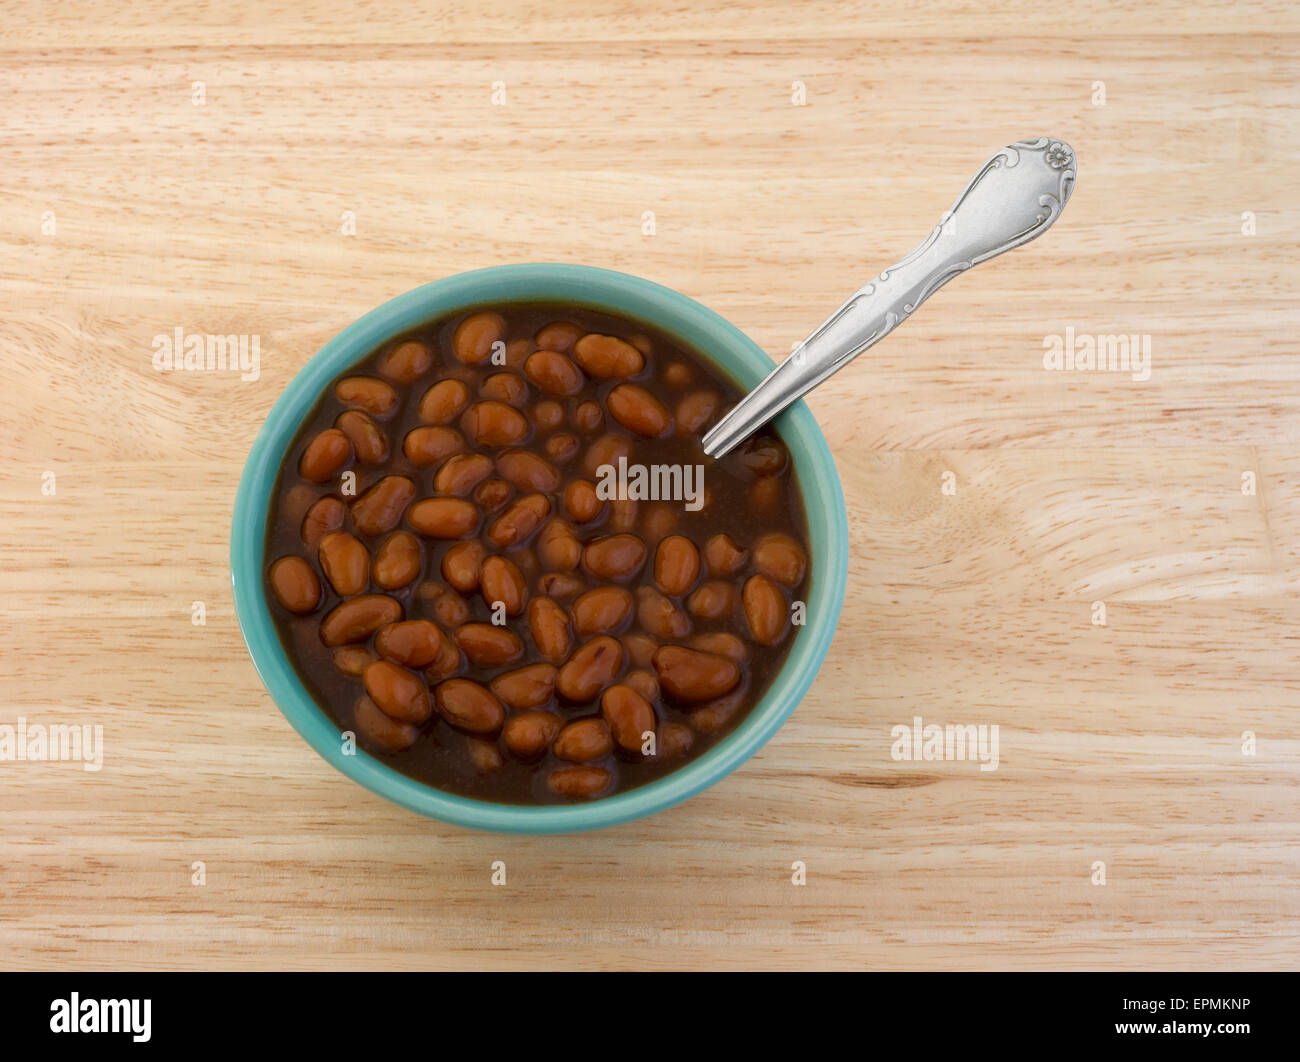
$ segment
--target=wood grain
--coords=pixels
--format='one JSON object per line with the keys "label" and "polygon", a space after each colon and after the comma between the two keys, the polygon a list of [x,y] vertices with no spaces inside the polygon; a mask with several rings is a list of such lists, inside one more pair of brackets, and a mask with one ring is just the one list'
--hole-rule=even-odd
{"label": "wood grain", "polygon": [[[1187,4],[724,3],[640,14],[624,3],[256,4],[206,7],[106,2],[8,5],[0,56],[0,388],[4,388],[0,636],[8,649],[0,721],[102,723],[105,765],[0,763],[0,967],[437,968],[451,967],[1278,968],[1296,964],[1300,671],[1300,385],[1296,168],[1300,20],[1292,4]],[[849,292],[914,245],[993,148],[1044,131],[1070,139],[1081,161],[1076,195],[1049,237],[951,284],[906,326],[809,398],[834,451],[849,505],[852,552],[846,607],[825,669],[792,720],[746,767],[702,796],[652,819],[583,837],[519,839],[471,834],[396,809],[328,769],[275,711],[241,646],[228,589],[227,536],[234,489],[252,437],[282,387],[322,343],[365,310],[421,282],[487,264],[550,259],[611,266],[668,284],[719,310],[779,358]],[[261,336],[260,379],[153,371],[151,337],[175,329]],[[1066,331],[1150,335],[1152,376],[1044,371],[1043,338]],[[891,759],[892,726],[924,722],[999,726],[1000,765]],[[490,885],[492,861],[507,862],[507,885]]]}

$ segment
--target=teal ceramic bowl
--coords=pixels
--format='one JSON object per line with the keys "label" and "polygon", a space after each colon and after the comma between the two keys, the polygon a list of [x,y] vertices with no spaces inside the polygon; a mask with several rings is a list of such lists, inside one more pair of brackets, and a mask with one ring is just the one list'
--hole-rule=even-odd
{"label": "teal ceramic bowl", "polygon": [[827,444],[805,403],[799,402],[783,413],[776,426],[790,451],[808,517],[811,540],[811,573],[806,626],[799,631],[784,667],[760,701],[734,731],[705,753],[653,783],[589,803],[551,806],[519,806],[475,800],[434,789],[396,771],[361,749],[345,755],[338,729],[299,680],[279,641],[263,591],[264,547],[270,496],[290,442],[330,382],[391,338],[462,308],[489,303],[556,301],[644,319],[709,359],[747,391],[773,368],[769,357],[737,328],[705,306],[677,292],[633,276],[602,269],[560,264],[532,264],[489,268],[452,276],[409,291],[363,316],[326,344],[288,384],[253,443],[237,492],[231,532],[231,578],[238,621],[249,652],[263,683],[287,720],[326,761],[357,782],[398,805],[444,822],[487,831],[534,834],[582,831],[628,822],[675,805],[724,778],[757,751],[791,714],[812,683],[829,648],[842,606],[847,570],[847,523],[842,491]]}

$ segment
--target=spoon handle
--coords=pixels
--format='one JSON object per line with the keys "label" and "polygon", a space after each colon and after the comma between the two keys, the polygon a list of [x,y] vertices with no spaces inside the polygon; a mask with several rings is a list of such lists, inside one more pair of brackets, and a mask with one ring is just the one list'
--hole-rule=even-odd
{"label": "spoon handle", "polygon": [[1022,140],[995,153],[974,175],[939,226],[912,252],[857,291],[703,437],[704,453],[715,458],[723,456],[785,408],[891,332],[941,286],[965,270],[1040,236],[1058,217],[1070,195],[1076,177],[1074,149],[1060,139],[1043,137]]}

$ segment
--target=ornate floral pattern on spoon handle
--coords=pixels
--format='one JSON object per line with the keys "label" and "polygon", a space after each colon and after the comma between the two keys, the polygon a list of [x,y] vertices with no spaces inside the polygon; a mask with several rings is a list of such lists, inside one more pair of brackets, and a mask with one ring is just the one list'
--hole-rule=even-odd
{"label": "ornate floral pattern on spoon handle", "polygon": [[1071,193],[1076,173],[1074,150],[1057,138],[1043,137],[1019,141],[996,152],[972,178],[940,224],[912,252],[856,292],[703,437],[705,453],[720,458],[789,405],[895,329],[941,286],[970,268],[1024,244],[1045,232],[1060,214]]}

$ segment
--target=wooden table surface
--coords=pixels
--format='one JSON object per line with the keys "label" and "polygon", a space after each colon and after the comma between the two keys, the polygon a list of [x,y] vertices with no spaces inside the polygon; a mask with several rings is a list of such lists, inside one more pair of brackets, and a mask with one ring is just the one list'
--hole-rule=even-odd
{"label": "wooden table surface", "polygon": [[[1296,195],[1300,18],[1292,4],[1096,3],[738,2],[651,10],[617,0],[420,5],[267,2],[199,9],[151,0],[7,4],[0,48],[0,386],[4,392],[0,628],[5,660],[0,724],[102,724],[104,766],[0,761],[0,966],[81,968],[806,967],[887,968],[1270,968],[1295,966],[1300,925],[1300,636],[1300,378]],[[280,390],[325,341],[366,310],[422,282],[489,264],[547,260],[599,264],[649,277],[704,301],[780,357],[848,293],[913,246],[994,148],[1046,132],[1077,147],[1080,181],[1062,220],[1044,239],[952,283],[895,335],[810,396],[845,485],[852,542],[846,605],[824,670],[788,725],[743,769],[696,799],[651,819],[585,836],[525,839],[467,833],[394,808],[332,770],[290,729],[261,686],[238,635],[229,588],[227,537],[235,486],[254,434]],[[174,331],[260,336],[261,376],[154,371],[152,337]],[[1000,765],[892,759],[892,727],[923,721],[1000,727]],[[1045,371],[1044,342],[1064,332],[1150,336],[1151,375]]]}

